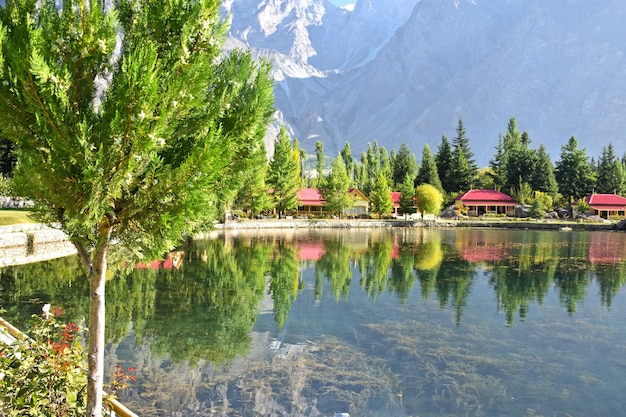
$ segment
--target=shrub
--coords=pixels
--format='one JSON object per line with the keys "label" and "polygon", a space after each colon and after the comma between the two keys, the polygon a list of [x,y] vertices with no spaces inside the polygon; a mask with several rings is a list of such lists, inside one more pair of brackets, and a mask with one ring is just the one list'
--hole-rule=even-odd
{"label": "shrub", "polygon": [[[31,415],[77,416],[85,414],[86,396],[85,388],[87,383],[86,368],[82,355],[82,348],[79,341],[79,327],[73,323],[59,325],[53,316],[45,317],[48,313],[43,317],[34,316],[29,336],[10,345],[1,344],[0,349],[0,401],[2,412],[12,416]],[[61,313],[57,310],[57,316]]]}
{"label": "shrub", "polygon": [[[55,309],[53,314],[49,312],[49,305],[45,305],[43,317],[33,315],[29,335],[9,345],[0,342],[0,416],[84,416],[86,411],[86,402],[87,368],[81,343],[83,329],[74,323],[59,324],[56,319],[63,314],[59,309]],[[114,394],[107,399],[115,398],[117,390],[125,387],[124,380],[128,379],[135,380],[132,367],[125,370],[118,367],[115,373],[112,388]]]}

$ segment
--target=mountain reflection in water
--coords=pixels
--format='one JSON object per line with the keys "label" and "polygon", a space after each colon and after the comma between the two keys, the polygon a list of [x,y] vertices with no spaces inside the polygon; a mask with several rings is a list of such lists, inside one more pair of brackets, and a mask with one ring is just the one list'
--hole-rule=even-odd
{"label": "mountain reflection in water", "polygon": [[[217,233],[210,239],[189,242],[162,261],[143,264],[126,276],[117,276],[107,282],[108,376],[116,364],[135,367],[138,380],[122,393],[122,400],[141,415],[164,416],[257,415],[330,416],[343,411],[353,416],[578,416],[623,415],[626,359],[624,314],[625,234],[606,232],[551,232],[469,229],[448,230],[409,228],[388,230],[302,230]],[[0,301],[6,317],[20,325],[46,301],[62,308],[69,322],[88,316],[88,287],[76,258],[70,257],[32,265],[0,269]]]}

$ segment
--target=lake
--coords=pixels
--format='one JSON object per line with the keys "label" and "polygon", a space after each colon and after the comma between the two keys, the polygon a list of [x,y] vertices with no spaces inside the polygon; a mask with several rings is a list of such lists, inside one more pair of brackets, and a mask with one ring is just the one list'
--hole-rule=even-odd
{"label": "lake", "polygon": [[[512,230],[399,228],[360,230],[294,230],[214,233],[205,239],[188,242],[163,260],[139,265],[128,275],[112,276],[107,285],[107,375],[112,375],[115,365],[136,367],[137,380],[121,393],[121,400],[141,416],[333,416],[339,412],[353,416],[626,416],[626,306],[623,288],[626,278],[626,234],[617,232],[527,231]],[[43,303],[49,302],[65,311],[64,320],[82,322],[88,311],[87,283],[74,256],[41,263],[0,269],[0,304],[7,319],[25,328],[29,315],[39,313]]]}

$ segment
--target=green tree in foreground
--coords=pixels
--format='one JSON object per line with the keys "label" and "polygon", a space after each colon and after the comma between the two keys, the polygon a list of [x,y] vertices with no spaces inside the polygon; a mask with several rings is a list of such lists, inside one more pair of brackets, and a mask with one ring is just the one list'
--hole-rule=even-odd
{"label": "green tree in foreground", "polygon": [[[70,0],[59,3],[52,0],[7,2],[0,10],[0,120],[5,136],[15,141],[20,151],[14,176],[18,193],[35,201],[38,220],[59,225],[76,247],[90,281],[87,416],[101,416],[104,361],[105,280],[112,241],[143,259],[159,256],[177,244],[184,232],[190,232],[215,216],[218,203],[229,200],[239,184],[240,174],[250,166],[250,157],[259,146],[273,111],[272,83],[267,63],[255,64],[250,54],[236,50],[225,56],[222,50],[227,26],[221,21],[218,0],[194,1],[118,0],[114,2]],[[132,266],[130,252],[125,260]]]}
{"label": "green tree in foreground", "polygon": [[441,210],[443,202],[443,196],[437,188],[430,184],[423,184],[418,186],[415,191],[417,200],[417,206],[422,216],[422,221],[425,213],[428,213],[437,215]]}

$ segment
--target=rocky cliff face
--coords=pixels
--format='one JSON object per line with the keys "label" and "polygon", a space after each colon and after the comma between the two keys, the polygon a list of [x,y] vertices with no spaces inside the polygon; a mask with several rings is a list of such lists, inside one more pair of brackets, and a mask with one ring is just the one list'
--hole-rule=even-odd
{"label": "rocky cliff face", "polygon": [[224,4],[234,19],[228,44],[250,47],[256,54],[273,59],[279,120],[287,124],[306,149],[312,151],[317,140],[324,141],[326,153],[332,155],[348,141],[355,155],[375,140],[387,148],[398,148],[404,141],[418,156],[426,142],[435,150],[443,133],[452,138],[458,118],[462,118],[478,162],[484,165],[492,157],[499,133],[504,133],[509,117],[516,116],[520,130],[529,131],[534,148],[544,143],[555,161],[559,158],[560,147],[574,134],[590,156],[599,156],[602,146],[612,142],[620,155],[626,148],[621,132],[626,129],[626,58],[622,40],[626,38],[626,4],[618,0],[572,0],[564,2],[537,0],[518,1],[514,0],[358,0],[353,12],[336,7],[324,0],[233,0]]}

